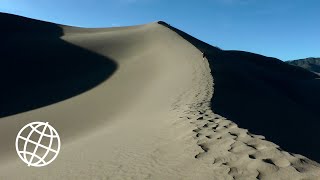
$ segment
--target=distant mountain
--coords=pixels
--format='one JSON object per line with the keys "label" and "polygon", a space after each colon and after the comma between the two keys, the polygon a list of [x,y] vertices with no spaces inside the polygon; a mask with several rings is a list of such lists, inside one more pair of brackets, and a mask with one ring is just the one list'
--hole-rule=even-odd
{"label": "distant mountain", "polygon": [[316,58],[310,57],[312,58],[301,59],[290,61],[288,61],[286,62],[292,65],[298,66],[306,69],[317,73],[320,73],[320,58]]}

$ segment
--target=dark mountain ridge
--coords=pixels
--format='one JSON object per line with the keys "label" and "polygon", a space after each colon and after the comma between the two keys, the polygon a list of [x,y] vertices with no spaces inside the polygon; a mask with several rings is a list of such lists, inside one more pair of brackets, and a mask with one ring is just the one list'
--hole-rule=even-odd
{"label": "dark mountain ridge", "polygon": [[287,63],[293,65],[301,67],[313,72],[320,73],[320,58],[310,57],[308,58],[295,60],[289,61],[287,61]]}

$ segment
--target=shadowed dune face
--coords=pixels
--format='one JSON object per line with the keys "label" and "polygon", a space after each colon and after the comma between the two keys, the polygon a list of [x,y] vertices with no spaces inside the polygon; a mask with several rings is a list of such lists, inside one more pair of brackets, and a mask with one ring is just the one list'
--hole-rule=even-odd
{"label": "shadowed dune face", "polygon": [[292,67],[280,61],[261,56],[249,54],[242,56],[245,52],[230,51],[226,51],[218,55],[213,55],[209,57],[209,61],[215,81],[214,92],[214,96],[212,100],[212,107],[215,112],[238,123],[240,126],[248,129],[254,133],[263,135],[269,140],[279,145],[284,149],[288,151],[301,154],[319,162],[320,160],[320,143],[318,133],[320,112],[316,109],[320,106],[320,82],[315,74],[311,73],[300,68]]}
{"label": "shadowed dune face", "polygon": [[0,13],[0,21],[4,26],[0,28],[1,38],[0,53],[1,57],[0,64],[0,80],[1,84],[0,95],[0,117],[3,117],[31,110],[45,106],[73,97],[94,87],[105,80],[116,70],[117,66],[112,60],[98,54],[89,51],[71,44],[59,38],[63,35],[63,30],[60,26],[53,24],[16,16]]}
{"label": "shadowed dune face", "polygon": [[250,132],[263,135],[269,140],[279,145],[284,149],[291,152],[298,153],[320,162],[320,144],[318,130],[320,126],[320,112],[318,108],[320,107],[320,81],[319,76],[302,68],[289,65],[279,60],[251,53],[239,51],[223,51],[209,45],[181,31],[162,22],[158,23],[172,29],[207,55],[214,81],[214,94],[211,102],[212,110],[216,113],[233,121],[243,128],[249,129]]}

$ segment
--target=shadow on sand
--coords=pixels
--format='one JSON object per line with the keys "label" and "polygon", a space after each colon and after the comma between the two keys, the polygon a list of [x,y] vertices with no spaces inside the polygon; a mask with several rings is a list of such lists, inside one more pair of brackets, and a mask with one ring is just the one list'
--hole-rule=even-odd
{"label": "shadow on sand", "polygon": [[[196,47],[202,52],[206,52],[214,82],[214,95],[211,101],[212,109],[214,112],[227,118],[237,123],[240,127],[248,129],[253,133],[263,135],[269,140],[281,146],[284,150],[295,153],[298,153],[320,162],[320,142],[319,138],[320,116],[320,83],[319,76],[302,68],[289,65],[277,59],[263,56],[247,52],[237,51],[224,51],[203,42],[163,22],[158,22],[177,33]],[[199,59],[202,55],[199,51]]]}
{"label": "shadow on sand", "polygon": [[94,87],[105,80],[116,70],[117,66],[112,60],[97,54],[71,44],[59,38],[64,34],[62,28],[55,24],[40,21],[3,13],[0,13],[0,21],[2,25],[0,32],[1,39],[0,52],[1,57],[0,62],[0,80],[1,84],[0,93],[0,117],[4,117],[31,110],[45,106],[70,98],[86,91]]}

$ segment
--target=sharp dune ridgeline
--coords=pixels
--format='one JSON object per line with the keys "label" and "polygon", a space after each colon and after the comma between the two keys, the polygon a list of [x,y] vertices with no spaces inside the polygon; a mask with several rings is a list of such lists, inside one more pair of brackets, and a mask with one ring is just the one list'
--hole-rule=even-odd
{"label": "sharp dune ridgeline", "polygon": [[[60,25],[9,14],[0,13],[1,30],[0,71],[1,84],[0,97],[0,179],[249,179],[320,179],[320,145],[318,130],[320,123],[320,76],[305,69],[287,64],[277,59],[247,52],[222,50],[201,41],[161,21],[137,26],[110,28],[83,28]],[[19,158],[15,149],[15,138],[20,129],[26,124],[35,121],[49,122],[59,133],[62,145],[57,159],[48,166],[41,168],[28,167]],[[202,58],[202,52],[206,52],[206,57]]]}

